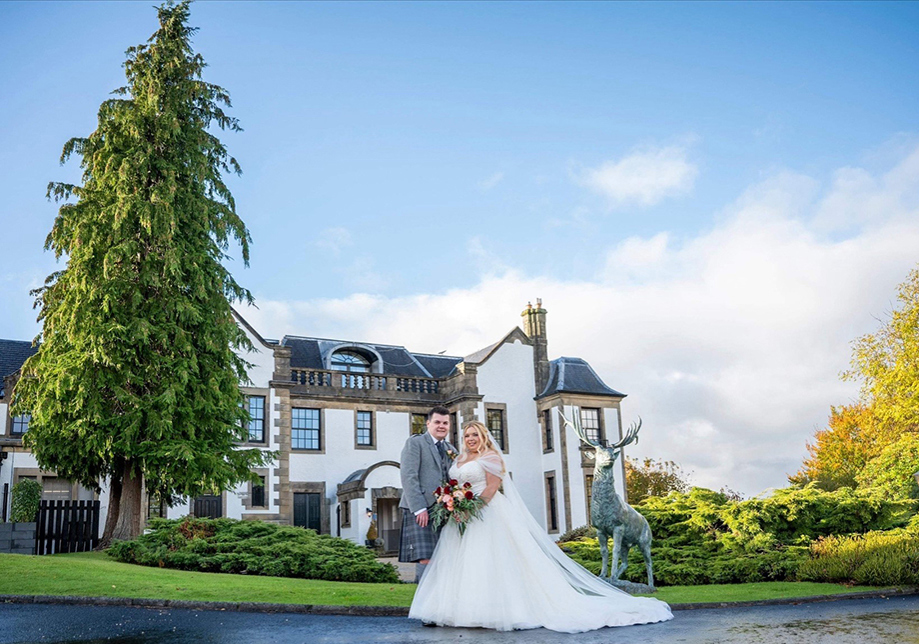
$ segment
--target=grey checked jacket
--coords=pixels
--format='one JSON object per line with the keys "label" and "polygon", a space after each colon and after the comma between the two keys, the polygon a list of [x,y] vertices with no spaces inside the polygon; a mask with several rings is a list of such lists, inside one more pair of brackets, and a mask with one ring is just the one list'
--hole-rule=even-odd
{"label": "grey checked jacket", "polygon": [[[415,513],[432,505],[434,501],[433,492],[444,480],[452,462],[447,456],[443,464],[434,439],[428,432],[418,435],[413,435],[406,440],[400,459],[400,472],[402,488],[400,507]],[[446,449],[456,451],[449,442],[444,441]]]}

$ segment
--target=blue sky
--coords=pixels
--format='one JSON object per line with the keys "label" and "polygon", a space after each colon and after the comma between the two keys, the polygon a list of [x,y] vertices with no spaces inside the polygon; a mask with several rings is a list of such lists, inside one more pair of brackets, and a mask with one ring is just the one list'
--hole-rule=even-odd
{"label": "blue sky", "polygon": [[[251,268],[234,270],[262,307],[250,313],[267,336],[297,333],[403,343],[416,350],[470,353],[511,329],[527,300],[542,296],[550,313],[550,353],[583,355],[617,389],[633,392],[624,414],[653,414],[661,439],[648,438],[650,454],[684,461],[702,484],[731,484],[750,493],[775,484],[800,460],[806,438],[825,420],[829,405],[850,400],[856,391],[836,378],[848,361],[848,341],[874,328],[918,254],[912,248],[918,184],[916,116],[919,112],[919,3],[244,3],[198,2],[192,9],[196,48],[210,65],[205,78],[229,89],[244,132],[222,137],[245,171],[230,184],[253,238]],[[77,180],[77,164],[57,165],[64,141],[93,131],[97,107],[123,80],[124,51],[155,31],[155,14],[149,3],[5,3],[0,4],[0,169],[5,193],[0,209],[0,337],[27,339],[37,331],[28,291],[56,266],[42,245],[56,211],[43,197],[48,180]],[[780,434],[790,446],[751,475],[751,460],[737,444]],[[821,352],[782,372],[774,346],[798,346]],[[731,459],[714,460],[686,437],[722,442]],[[768,356],[743,341],[761,334]],[[711,345],[705,341],[718,320],[727,320]],[[755,398],[733,412],[734,396]]]}

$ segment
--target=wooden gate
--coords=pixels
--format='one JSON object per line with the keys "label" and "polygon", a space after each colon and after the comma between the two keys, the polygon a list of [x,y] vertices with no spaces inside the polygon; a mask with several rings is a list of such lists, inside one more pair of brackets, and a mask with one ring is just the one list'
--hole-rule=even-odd
{"label": "wooden gate", "polygon": [[214,519],[222,517],[222,495],[203,495],[194,499],[193,511],[193,515],[198,518],[209,518]]}
{"label": "wooden gate", "polygon": [[99,544],[99,535],[100,501],[56,501],[42,500],[40,504],[37,520],[36,539],[36,555],[63,553],[91,551]]}

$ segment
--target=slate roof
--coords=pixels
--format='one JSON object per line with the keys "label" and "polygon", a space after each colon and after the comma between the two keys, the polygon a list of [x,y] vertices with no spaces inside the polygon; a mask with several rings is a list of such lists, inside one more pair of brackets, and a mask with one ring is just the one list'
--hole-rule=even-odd
{"label": "slate roof", "polygon": [[466,356],[465,361],[471,363],[480,363],[503,341],[499,341]]}
{"label": "slate roof", "polygon": [[537,398],[542,398],[559,392],[625,397],[626,395],[607,386],[584,359],[569,357],[561,357],[550,362],[549,380],[545,389]]}
{"label": "slate roof", "polygon": [[[387,345],[295,336],[285,336],[279,344],[291,348],[291,367],[295,369],[325,369],[323,358],[338,348],[349,350],[362,351],[366,354],[379,356],[383,363],[382,374],[426,378],[440,378],[450,375],[463,358],[450,356],[413,353],[401,346]],[[373,369],[374,373],[379,373],[378,369]]]}
{"label": "slate roof", "polygon": [[21,367],[27,358],[36,353],[37,349],[33,347],[31,342],[27,341],[7,340],[0,339],[0,397],[4,396],[3,387],[3,378],[17,372]]}

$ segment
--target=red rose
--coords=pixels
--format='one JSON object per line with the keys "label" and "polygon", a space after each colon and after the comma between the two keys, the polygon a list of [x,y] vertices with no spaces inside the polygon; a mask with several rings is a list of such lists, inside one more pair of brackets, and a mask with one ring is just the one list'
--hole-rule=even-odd
{"label": "red rose", "polygon": [[473,492],[468,490],[465,493],[465,498],[468,500],[473,500],[474,496]]}
{"label": "red rose", "polygon": [[443,490],[443,493],[446,494],[451,494],[452,492],[452,488],[448,486],[445,486]]}
{"label": "red rose", "polygon": [[466,482],[463,486],[464,489],[469,489],[472,487],[470,482]]}
{"label": "red rose", "polygon": [[455,479],[451,479],[450,478],[449,483],[452,486],[454,486],[458,485],[458,481]]}
{"label": "red rose", "polygon": [[435,490],[434,494],[438,496],[442,494],[442,489],[443,488],[439,487]]}

